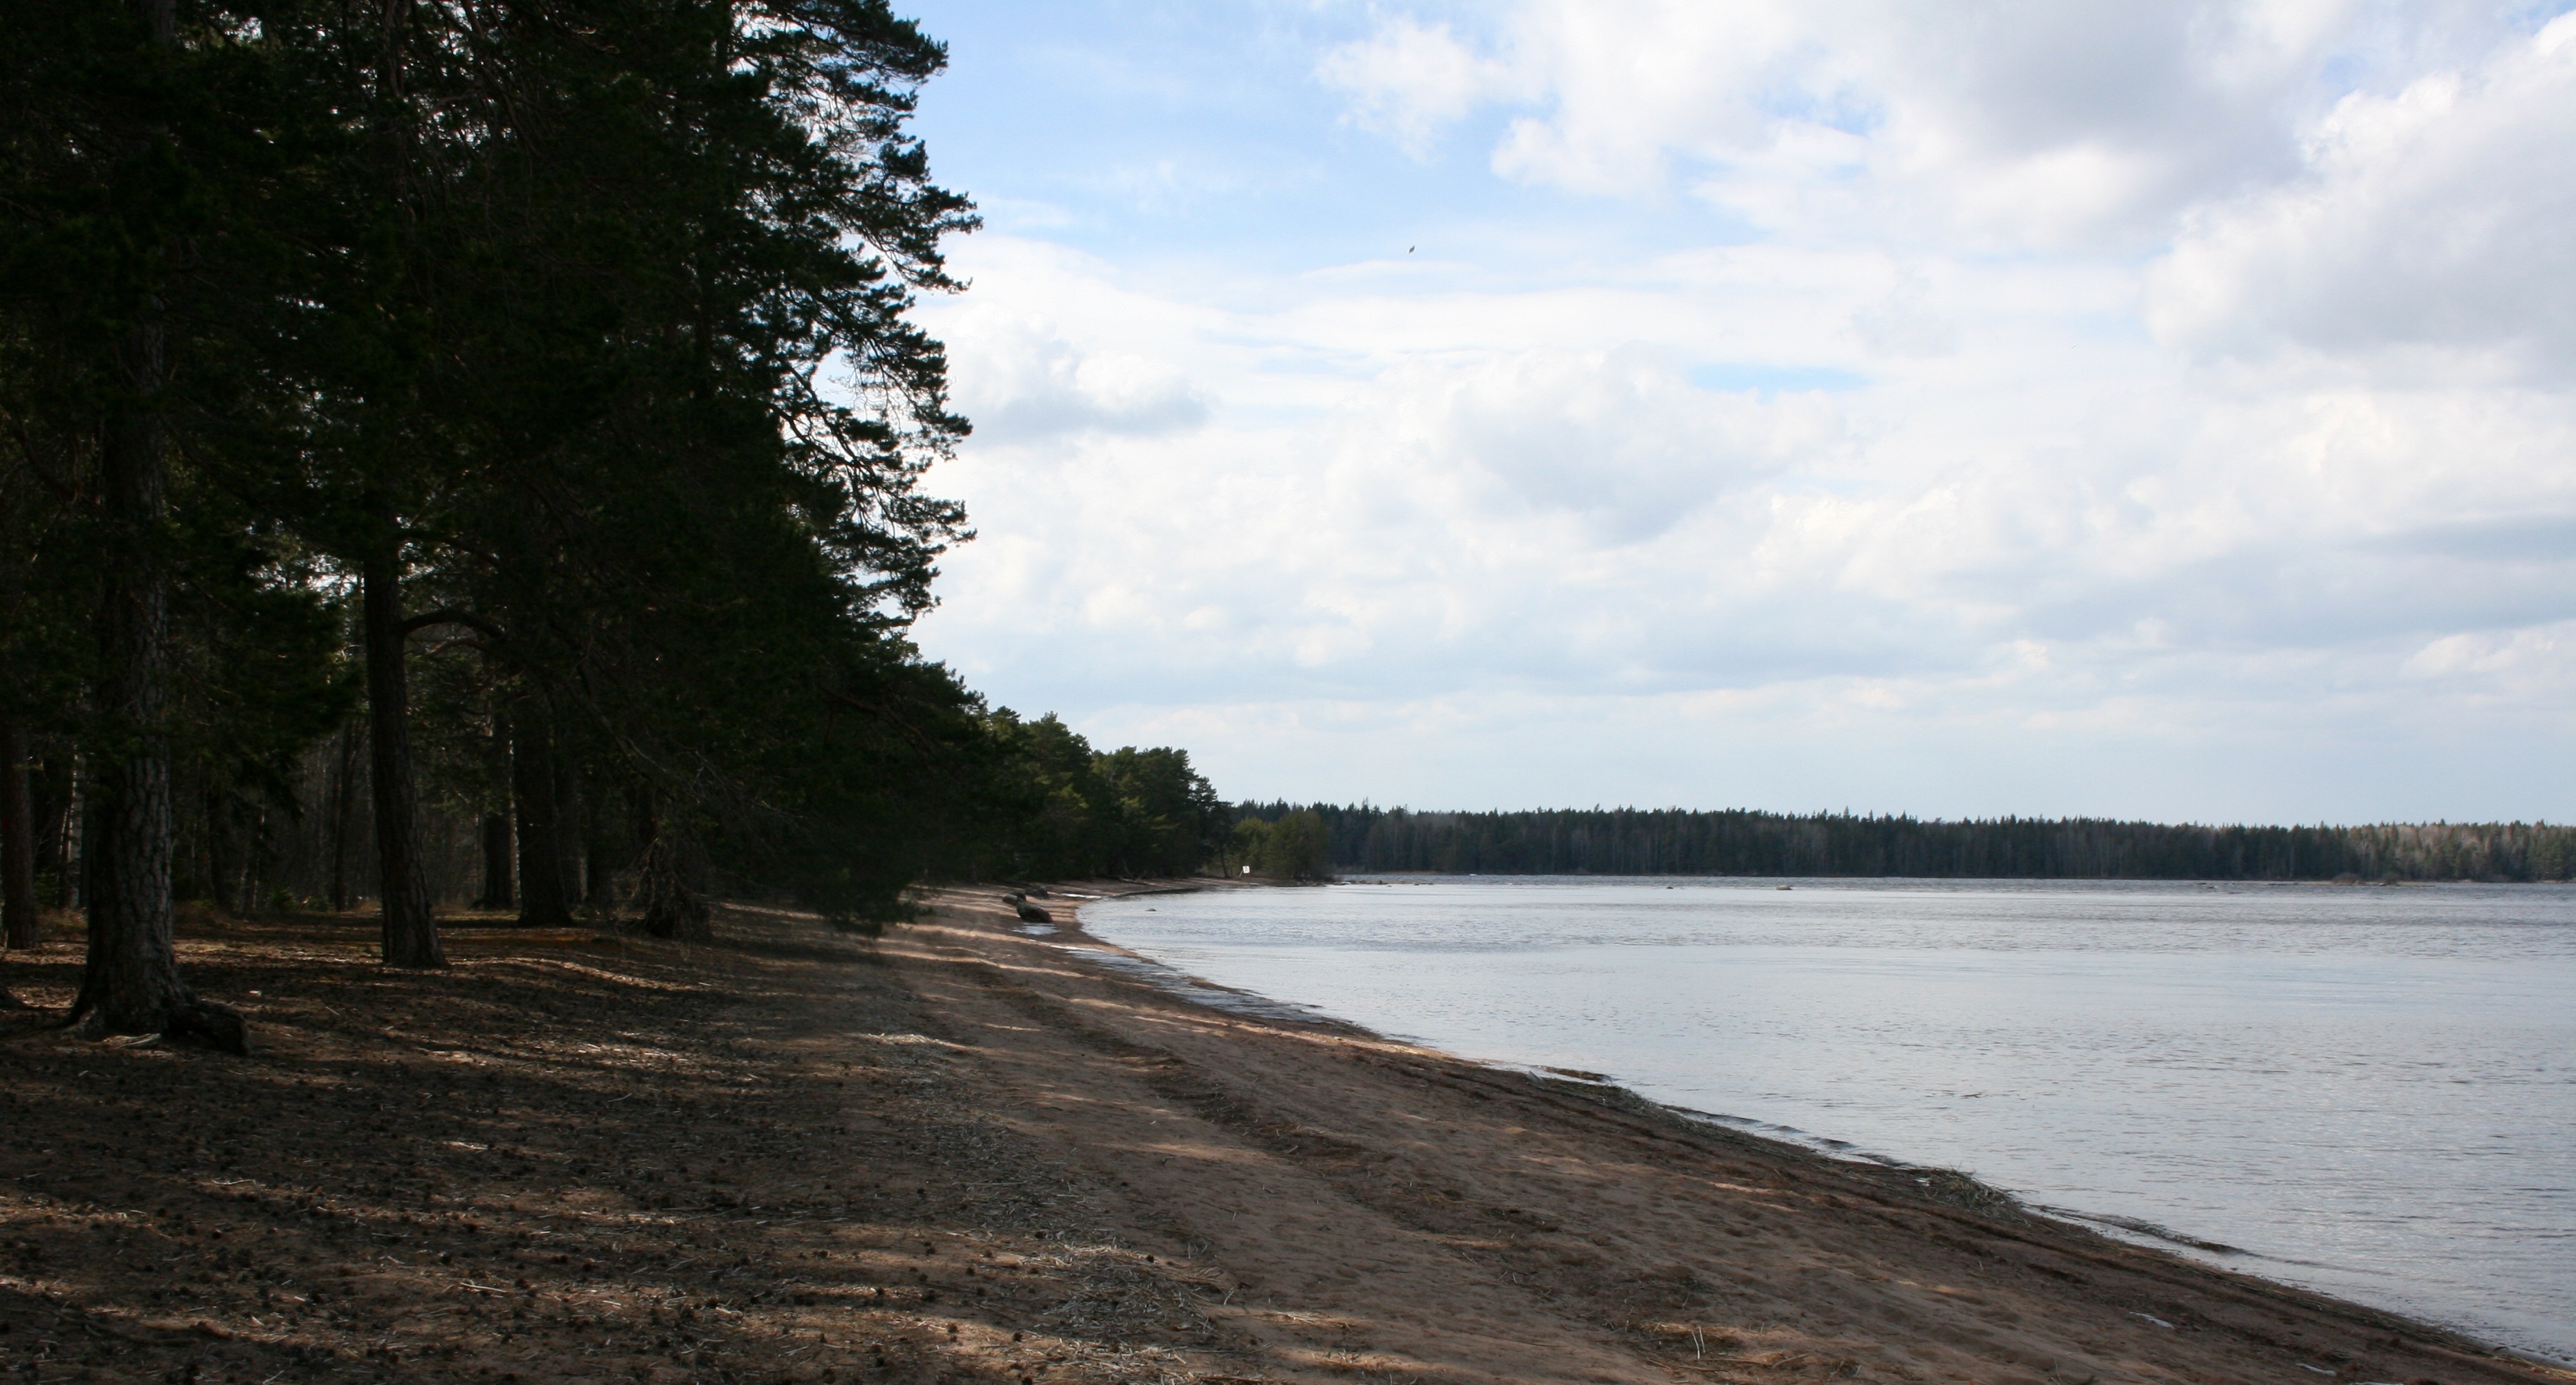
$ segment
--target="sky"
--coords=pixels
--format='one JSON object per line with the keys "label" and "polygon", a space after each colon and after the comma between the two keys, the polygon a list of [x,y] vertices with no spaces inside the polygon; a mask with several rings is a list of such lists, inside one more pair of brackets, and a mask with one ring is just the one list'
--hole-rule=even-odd
{"label": "sky", "polygon": [[986,227],[951,246],[968,291],[922,303],[976,432],[929,486],[966,502],[979,537],[951,553],[918,642],[1002,706],[1059,714],[1099,746],[1179,744],[1225,796],[1467,809],[1615,805],[2211,821],[2563,820],[2576,816],[2576,24],[2565,3],[1890,3],[1880,0],[1096,3],[921,0],[907,10],[951,50],[916,119],[939,179],[979,202]]}

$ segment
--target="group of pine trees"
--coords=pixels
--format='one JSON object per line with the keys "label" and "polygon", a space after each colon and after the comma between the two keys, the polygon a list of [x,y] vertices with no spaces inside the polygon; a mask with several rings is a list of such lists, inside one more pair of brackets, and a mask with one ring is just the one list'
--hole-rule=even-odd
{"label": "group of pine trees", "polygon": [[1239,873],[1300,882],[1330,881],[1334,873],[1333,833],[1324,816],[1313,808],[1292,810],[1284,803],[1263,807],[1247,804],[1233,823],[1221,860],[1227,874]]}
{"label": "group of pine trees", "polygon": [[2564,881],[2576,874],[2576,828],[2539,824],[2408,824],[2361,826],[2212,826],[2084,819],[1923,820],[1902,816],[1634,809],[1501,812],[1428,812],[1323,804],[1300,807],[1281,802],[1240,804],[1237,832],[1254,837],[1264,825],[1312,818],[1332,868],[1363,871],[1452,873],[2074,879]]}
{"label": "group of pine trees", "polygon": [[173,900],[207,896],[240,909],[377,900],[387,963],[439,965],[436,905],[470,900],[542,924],[623,900],[652,933],[702,930],[711,887],[777,890],[856,926],[900,915],[900,890],[921,877],[1189,870],[1231,820],[1178,750],[1096,752],[1058,723],[996,712],[904,638],[966,517],[920,483],[968,429],[948,407],[944,351],[909,318],[917,293],[954,291],[941,243],[976,225],[971,204],[934,183],[906,118],[945,50],[878,0],[383,0],[11,0],[0,62],[0,878],[8,943],[32,943],[43,906],[82,910],[88,957],[75,1015],[97,1033],[182,1032],[237,1045],[239,1019],[194,995],[173,960]]}

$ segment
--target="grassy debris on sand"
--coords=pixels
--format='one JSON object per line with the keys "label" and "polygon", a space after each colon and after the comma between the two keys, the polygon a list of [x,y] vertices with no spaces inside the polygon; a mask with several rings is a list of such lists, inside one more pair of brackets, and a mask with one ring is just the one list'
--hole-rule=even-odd
{"label": "grassy debris on sand", "polygon": [[0,1016],[0,1362],[30,1381],[768,1381],[2243,1380],[2569,1380],[2408,1322],[2185,1262],[1895,1178],[1360,1033],[1193,1007],[1081,958],[1085,934],[1033,939],[995,891],[947,891],[930,918],[872,942],[778,909],[726,907],[713,947],[494,927],[451,927],[448,970],[404,973],[374,965],[372,919],[194,920],[181,940],[190,979],[251,1017],[253,1056],[73,1039],[47,1023],[70,999],[80,955],[69,935],[9,958],[8,981],[38,1008]]}

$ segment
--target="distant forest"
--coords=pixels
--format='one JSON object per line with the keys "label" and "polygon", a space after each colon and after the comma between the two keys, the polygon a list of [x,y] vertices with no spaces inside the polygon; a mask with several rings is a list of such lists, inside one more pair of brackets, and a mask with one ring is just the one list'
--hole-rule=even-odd
{"label": "distant forest", "polygon": [[2516,823],[2335,826],[2212,826],[2086,819],[1921,820],[1909,817],[1662,809],[1442,812],[1334,804],[1244,803],[1235,809],[1238,819],[1272,822],[1310,812],[1327,828],[1331,866],[1340,872],[2082,879],[2565,881],[2576,871],[2576,826]]}

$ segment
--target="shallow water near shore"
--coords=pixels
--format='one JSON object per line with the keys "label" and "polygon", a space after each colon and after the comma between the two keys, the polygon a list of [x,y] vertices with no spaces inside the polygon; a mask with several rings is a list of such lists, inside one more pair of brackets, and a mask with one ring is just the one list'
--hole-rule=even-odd
{"label": "shallow water near shore", "polygon": [[2199,1257],[2429,1319],[2535,1355],[2576,1361],[2576,885],[2390,887],[2096,882],[1815,881],[1391,877],[1323,889],[1244,889],[1106,900],[1083,906],[1087,931],[1189,974],[1478,1059],[1598,1072],[1646,1096],[1843,1154],[1966,1169],[2036,1205],[2222,1247]]}

